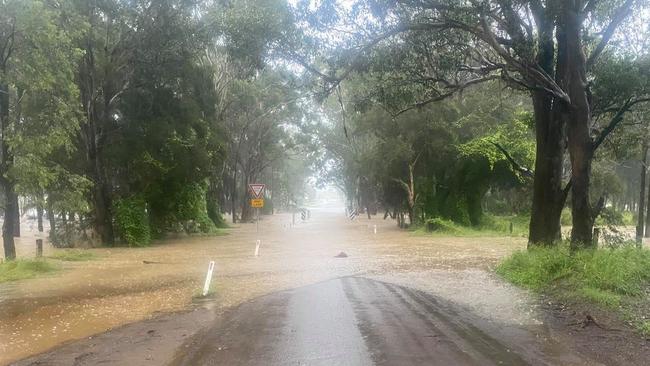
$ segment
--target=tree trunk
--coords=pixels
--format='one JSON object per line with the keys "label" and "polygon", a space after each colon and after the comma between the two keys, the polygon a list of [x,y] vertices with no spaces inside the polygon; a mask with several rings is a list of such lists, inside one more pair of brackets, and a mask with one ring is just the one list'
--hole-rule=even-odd
{"label": "tree trunk", "polygon": [[103,170],[99,157],[95,156],[92,159],[94,178],[94,185],[92,191],[92,196],[94,212],[94,227],[100,237],[103,244],[108,245],[112,245],[114,242],[114,234],[112,222],[112,213],[111,206],[112,202],[110,194],[110,188],[106,178],[104,177]]}
{"label": "tree trunk", "polygon": [[37,225],[38,231],[42,233],[44,231],[43,224],[43,216],[44,212],[43,208],[42,203],[39,202],[36,207],[37,213]]}
{"label": "tree trunk", "polygon": [[535,91],[533,95],[533,101],[536,131],[536,152],[535,171],[533,187],[533,197],[529,235],[529,246],[552,245],[561,239],[561,230],[560,217],[567,196],[562,186],[562,166],[565,148],[564,143],[564,124],[558,104],[553,102],[553,98],[543,91]]}
{"label": "tree trunk", "polygon": [[234,225],[237,221],[237,204],[236,206],[237,198],[237,170],[236,165],[233,169],[233,177],[231,189],[232,189],[231,196],[231,209],[232,221]]}
{"label": "tree trunk", "polygon": [[53,208],[53,204],[52,200],[51,195],[48,194],[47,203],[47,215],[49,223],[50,229],[49,234],[50,240],[54,241],[55,240],[56,232],[56,219],[55,214]]}
{"label": "tree trunk", "polygon": [[16,258],[16,254],[14,238],[15,237],[14,232],[16,222],[19,218],[17,202],[17,196],[15,192],[13,182],[5,180],[4,189],[4,193],[6,200],[5,204],[3,228],[2,227],[3,235],[3,243],[6,260],[11,260]]}
{"label": "tree trunk", "polygon": [[208,216],[211,220],[217,227],[222,226],[223,222],[220,210],[219,199],[220,194],[217,182],[218,178],[214,176],[209,178],[208,188],[206,194],[206,204],[207,212]]}
{"label": "tree trunk", "polygon": [[0,164],[0,179],[5,197],[5,205],[3,227],[3,246],[6,260],[12,260],[16,258],[16,253],[14,239],[15,222],[18,216],[17,198],[14,189],[14,184],[6,175],[13,161],[13,157],[10,151],[6,140],[9,128],[9,88],[7,84],[0,84],[0,129],[1,133],[0,142],[0,150],[2,154]]}
{"label": "tree trunk", "polygon": [[[532,101],[534,112],[536,139],[536,150],[535,171],[533,187],[533,197],[528,246],[553,245],[561,239],[561,227],[560,220],[562,209],[565,203],[567,190],[563,188],[562,174],[565,149],[565,138],[564,127],[566,122],[563,117],[564,107],[560,101],[545,91],[537,90],[531,92]],[[558,47],[556,56],[554,37],[554,22],[552,17],[540,17],[538,27],[540,40],[538,44],[537,63],[548,75],[555,75],[556,83],[561,86],[565,68],[560,60],[565,51],[561,41],[560,36],[556,35]]]}
{"label": "tree trunk", "polygon": [[644,217],[645,209],[644,205],[645,201],[646,175],[647,169],[646,165],[647,161],[648,146],[646,142],[644,142],[642,150],[641,164],[640,187],[639,194],[640,200],[640,204],[638,214],[638,219],[636,231],[636,240],[640,243],[642,239],[644,232]]}
{"label": "tree trunk", "polygon": [[566,8],[563,14],[566,36],[567,93],[571,101],[569,111],[568,136],[568,143],[572,169],[572,225],[571,246],[573,250],[581,248],[588,248],[593,246],[593,226],[595,217],[599,210],[592,210],[589,193],[590,178],[593,155],[593,142],[590,135],[591,113],[587,92],[586,61],[583,51],[581,35],[582,23],[581,10],[576,8],[581,4],[565,4]]}
{"label": "tree trunk", "polygon": [[[648,193],[647,198],[646,212],[645,219],[645,236],[646,238],[650,237],[650,193]],[[643,164],[642,169],[647,173],[647,159],[648,145],[647,140],[644,145],[645,153],[643,157]],[[641,191],[642,193],[645,189],[645,187],[642,180],[640,192]],[[638,230],[637,233],[638,236]]]}
{"label": "tree trunk", "polygon": [[[21,235],[21,222],[19,199],[18,195],[14,193],[14,198],[13,196],[14,204],[13,202],[16,211],[15,216],[16,214],[16,218],[14,221],[13,226],[14,224],[13,233],[14,237],[20,237]],[[15,189],[15,184],[14,186],[14,191]]]}

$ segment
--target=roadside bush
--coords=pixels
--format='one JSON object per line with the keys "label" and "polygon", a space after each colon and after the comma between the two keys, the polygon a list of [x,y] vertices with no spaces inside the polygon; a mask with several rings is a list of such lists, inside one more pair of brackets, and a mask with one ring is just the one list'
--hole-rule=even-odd
{"label": "roadside bush", "polygon": [[427,219],[425,224],[426,226],[426,230],[430,232],[456,233],[458,233],[461,231],[456,223],[450,220],[446,220],[438,217],[434,217],[436,218]]}
{"label": "roadside bush", "polygon": [[127,245],[136,247],[147,246],[151,241],[151,233],[145,200],[140,197],[135,196],[133,197],[121,199],[115,202],[114,211],[115,224],[118,234]]}

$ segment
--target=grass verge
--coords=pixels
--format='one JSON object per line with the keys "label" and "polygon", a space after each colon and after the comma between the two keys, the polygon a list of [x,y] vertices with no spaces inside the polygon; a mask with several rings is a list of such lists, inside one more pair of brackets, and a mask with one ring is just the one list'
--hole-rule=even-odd
{"label": "grass verge", "polygon": [[34,260],[18,259],[20,260],[6,261],[0,264],[0,283],[25,279],[33,278],[40,275],[56,271],[58,267],[42,259]]}
{"label": "grass verge", "polygon": [[648,290],[650,286],[650,250],[625,247],[618,249],[608,249],[590,250],[571,253],[567,245],[563,245],[552,248],[538,248],[516,252],[499,264],[495,272],[514,284],[539,292],[550,292],[562,299],[572,299],[592,304],[604,309],[613,310],[627,320],[635,324],[644,335],[650,336],[650,324],[642,317],[646,309],[638,308],[639,304],[648,304]]}
{"label": "grass verge", "polygon": [[528,234],[528,230],[530,218],[527,216],[502,216],[484,215],[480,226],[463,226],[452,221],[440,218],[434,218],[430,219],[424,224],[415,228],[415,232],[421,234],[466,237],[489,236],[503,236],[524,237]]}
{"label": "grass verge", "polygon": [[64,261],[86,261],[96,259],[97,255],[91,251],[78,249],[61,249],[63,250],[58,250],[48,258]]}

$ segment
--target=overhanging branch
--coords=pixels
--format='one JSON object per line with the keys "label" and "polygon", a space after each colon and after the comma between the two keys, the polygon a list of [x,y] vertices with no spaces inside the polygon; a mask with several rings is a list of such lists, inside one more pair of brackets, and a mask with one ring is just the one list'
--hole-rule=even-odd
{"label": "overhanging branch", "polygon": [[635,105],[641,103],[650,102],[650,97],[646,98],[641,98],[633,100],[629,100],[624,103],[618,110],[612,118],[608,124],[600,133],[594,141],[591,148],[595,151],[604,141],[610,133],[614,131],[615,129],[623,120],[624,115]]}
{"label": "overhanging branch", "polygon": [[499,144],[495,142],[491,143],[503,154],[514,169],[519,172],[523,175],[529,178],[534,178],[534,172],[530,169],[521,165],[510,155],[508,151]]}
{"label": "overhanging branch", "polygon": [[589,57],[586,63],[586,66],[588,70],[592,68],[596,61],[607,45],[618,27],[629,15],[636,0],[627,0],[614,14],[611,21],[604,31],[601,40]]}

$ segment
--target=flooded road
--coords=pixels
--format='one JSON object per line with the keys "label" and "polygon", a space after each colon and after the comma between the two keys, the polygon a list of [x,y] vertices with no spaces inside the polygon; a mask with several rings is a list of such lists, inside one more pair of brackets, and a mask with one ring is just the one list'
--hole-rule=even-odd
{"label": "flooded road", "polygon": [[[245,304],[227,315],[207,332],[196,339],[196,344],[182,350],[176,365],[351,365],[399,365],[406,366],[429,365],[565,365],[588,364],[576,356],[557,347],[554,351],[525,332],[509,329],[505,332],[428,294],[396,285],[357,277],[344,277],[288,291],[273,294]],[[480,327],[488,327],[489,333]]]}
{"label": "flooded road", "polygon": [[[0,285],[0,365],[50,349],[64,342],[89,336],[125,324],[149,318],[161,312],[179,311],[193,306],[193,299],[199,292],[210,259],[216,262],[213,284],[215,295],[211,301],[203,301],[197,306],[208,307],[214,316],[243,303],[275,292],[299,288],[329,280],[352,276],[416,288],[459,307],[490,324],[525,332],[548,350],[561,354],[565,352],[549,337],[548,330],[540,321],[535,307],[526,294],[496,278],[488,270],[502,257],[525,246],[524,238],[444,238],[412,234],[399,230],[392,221],[360,218],[353,222],[346,219],[341,210],[315,209],[309,222],[291,225],[291,216],[286,213],[262,218],[259,235],[254,224],[243,224],[228,230],[225,236],[184,238],[166,241],[149,248],[95,249],[98,259],[86,262],[62,262],[63,271],[49,277]],[[259,257],[253,256],[257,238],[262,241]],[[342,251],[347,254],[347,258],[334,258]]]}

